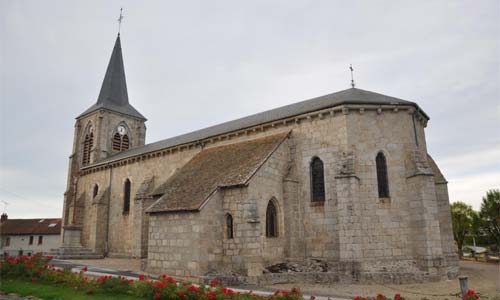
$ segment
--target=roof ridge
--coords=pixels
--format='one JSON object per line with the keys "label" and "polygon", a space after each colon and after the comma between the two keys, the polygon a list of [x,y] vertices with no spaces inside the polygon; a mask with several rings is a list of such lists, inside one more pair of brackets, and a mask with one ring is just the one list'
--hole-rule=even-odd
{"label": "roof ridge", "polygon": [[414,102],[405,100],[357,88],[347,89],[317,97],[293,103],[247,116],[216,124],[200,129],[150,143],[140,147],[135,148],[115,154],[92,165],[87,166],[87,168],[115,161],[121,159],[152,152],[204,139],[270,122],[284,119],[320,110],[347,104],[393,105],[409,105],[413,106],[419,110],[427,117],[426,113]]}

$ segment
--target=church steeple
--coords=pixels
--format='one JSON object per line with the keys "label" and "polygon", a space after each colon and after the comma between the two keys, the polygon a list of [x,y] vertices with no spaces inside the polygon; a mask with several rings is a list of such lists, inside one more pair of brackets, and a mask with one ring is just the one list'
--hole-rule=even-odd
{"label": "church steeple", "polygon": [[146,118],[141,114],[131,105],[129,103],[122,52],[121,45],[120,34],[118,34],[101,88],[96,104],[95,104],[84,112],[78,118],[100,109],[106,109],[135,117],[146,120]]}
{"label": "church steeple", "polygon": [[121,47],[120,34],[118,34],[110,60],[107,69],[102,85],[97,102],[99,104],[104,104],[108,102],[115,105],[122,106],[129,104],[123,60]]}

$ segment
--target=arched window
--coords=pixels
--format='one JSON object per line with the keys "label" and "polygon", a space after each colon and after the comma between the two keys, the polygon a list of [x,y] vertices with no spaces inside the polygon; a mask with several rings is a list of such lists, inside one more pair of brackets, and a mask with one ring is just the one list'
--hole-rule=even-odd
{"label": "arched window", "polygon": [[226,233],[227,239],[233,239],[234,235],[233,230],[233,218],[231,214],[226,214]]}
{"label": "arched window", "polygon": [[97,196],[98,192],[99,189],[97,184],[95,184],[93,190],[93,194],[92,198],[95,198]]}
{"label": "arched window", "polygon": [[123,135],[123,136],[118,133],[116,133],[114,134],[112,142],[113,150],[117,151],[121,151],[128,150],[129,148],[129,139],[127,134]]}
{"label": "arched window", "polygon": [[277,209],[273,201],[274,200],[270,200],[267,207],[266,214],[266,237],[277,237],[278,235],[278,220]]}
{"label": "arched window", "polygon": [[112,144],[112,149],[115,151],[121,151],[128,150],[130,145],[129,136],[128,138],[126,126],[122,125],[117,126],[117,132],[113,135]]}
{"label": "arched window", "polygon": [[124,199],[123,210],[123,214],[128,214],[130,209],[130,205],[131,187],[131,183],[129,179],[128,178],[125,180],[124,187]]}
{"label": "arched window", "polygon": [[324,175],[324,171],[323,162],[318,157],[314,157],[311,162],[310,166],[311,178],[311,200],[314,202],[318,202],[325,201],[325,192]]}
{"label": "arched window", "polygon": [[386,159],[383,153],[379,152],[376,157],[376,166],[377,176],[378,190],[379,198],[388,198],[389,196],[389,190],[388,177]]}
{"label": "arched window", "polygon": [[88,165],[90,162],[90,154],[93,147],[93,132],[90,132],[85,135],[83,147],[82,164],[84,165]]}

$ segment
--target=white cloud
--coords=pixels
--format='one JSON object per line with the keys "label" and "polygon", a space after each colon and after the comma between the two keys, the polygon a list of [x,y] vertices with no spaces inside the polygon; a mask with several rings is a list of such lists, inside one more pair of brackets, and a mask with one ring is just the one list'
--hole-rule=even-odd
{"label": "white cloud", "polygon": [[[492,170],[500,170],[500,143],[484,149],[478,149],[474,151],[441,157],[439,158],[438,163],[445,176],[450,178],[454,177],[459,178],[469,175],[478,175],[482,173],[486,173]],[[496,179],[500,182],[500,178]]]}
{"label": "white cloud", "polygon": [[450,202],[461,201],[473,206],[474,210],[479,210],[482,201],[482,197],[485,196],[487,191],[491,189],[500,189],[500,170],[495,172],[491,172],[461,177],[450,178],[448,183]]}

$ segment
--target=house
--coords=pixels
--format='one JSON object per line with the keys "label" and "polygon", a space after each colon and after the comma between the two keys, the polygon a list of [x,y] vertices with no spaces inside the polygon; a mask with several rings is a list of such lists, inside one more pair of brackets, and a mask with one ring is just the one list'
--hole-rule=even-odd
{"label": "house", "polygon": [[11,256],[26,255],[30,256],[40,252],[45,253],[60,246],[60,236],[62,219],[58,218],[42,219],[8,219],[8,215],[5,213],[1,215],[0,231],[1,238],[0,254],[5,256],[9,255]]}

